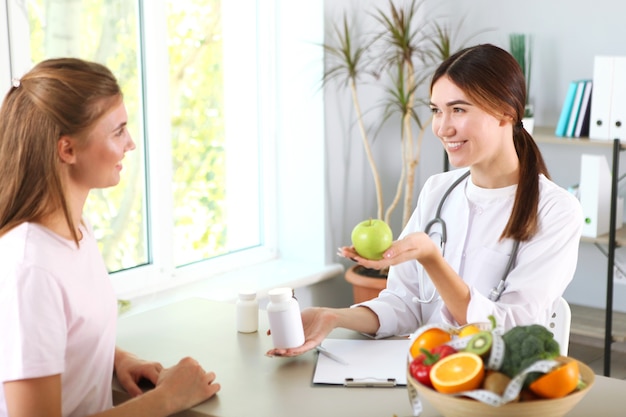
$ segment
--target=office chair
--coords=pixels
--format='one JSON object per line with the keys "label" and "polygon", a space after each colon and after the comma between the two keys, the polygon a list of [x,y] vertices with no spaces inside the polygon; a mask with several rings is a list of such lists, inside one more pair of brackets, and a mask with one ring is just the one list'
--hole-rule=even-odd
{"label": "office chair", "polygon": [[563,356],[567,356],[568,352],[570,334],[571,320],[571,310],[567,301],[562,297],[560,297],[556,304],[555,309],[551,316],[548,328],[554,335],[555,340],[559,343],[560,349],[560,354]]}

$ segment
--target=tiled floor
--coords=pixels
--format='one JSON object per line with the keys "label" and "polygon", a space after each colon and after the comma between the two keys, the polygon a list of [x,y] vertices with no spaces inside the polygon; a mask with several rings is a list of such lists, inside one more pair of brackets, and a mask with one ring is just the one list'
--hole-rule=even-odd
{"label": "tiled floor", "polygon": [[[583,362],[592,368],[597,375],[604,375],[604,350],[603,341],[599,339],[593,339],[588,337],[571,334],[568,355]],[[626,343],[621,342],[619,343],[614,343],[611,353],[611,363],[610,376],[615,378],[626,379]]]}

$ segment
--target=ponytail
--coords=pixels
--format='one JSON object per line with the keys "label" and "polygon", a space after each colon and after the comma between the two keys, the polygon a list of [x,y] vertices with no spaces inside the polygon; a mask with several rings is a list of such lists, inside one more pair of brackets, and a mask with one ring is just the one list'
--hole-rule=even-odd
{"label": "ponytail", "polygon": [[546,165],[540,151],[531,135],[524,128],[520,121],[513,129],[513,139],[519,162],[519,179],[512,211],[508,222],[500,238],[509,238],[521,241],[529,240],[536,233],[538,226],[539,178],[541,174],[550,178]]}

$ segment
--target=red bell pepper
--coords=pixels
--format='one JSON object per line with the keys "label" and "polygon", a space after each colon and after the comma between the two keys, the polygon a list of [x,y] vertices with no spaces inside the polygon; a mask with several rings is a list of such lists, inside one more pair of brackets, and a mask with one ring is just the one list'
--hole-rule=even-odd
{"label": "red bell pepper", "polygon": [[411,363],[409,369],[411,375],[419,382],[424,385],[432,388],[432,384],[430,378],[430,370],[436,362],[445,357],[457,352],[453,347],[444,344],[436,347],[429,351],[423,348],[421,350],[422,353],[415,358]]}

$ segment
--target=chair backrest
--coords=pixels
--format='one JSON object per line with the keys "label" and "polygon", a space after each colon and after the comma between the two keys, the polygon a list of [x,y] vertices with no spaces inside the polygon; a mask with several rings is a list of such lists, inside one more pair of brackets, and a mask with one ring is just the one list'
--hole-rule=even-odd
{"label": "chair backrest", "polygon": [[555,340],[559,343],[561,356],[567,356],[568,352],[570,334],[571,320],[571,310],[567,301],[562,297],[560,297],[557,302],[554,310],[550,318],[549,325],[549,329],[554,335]]}

